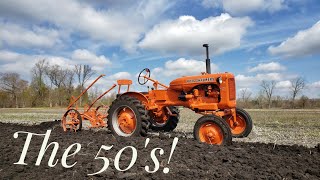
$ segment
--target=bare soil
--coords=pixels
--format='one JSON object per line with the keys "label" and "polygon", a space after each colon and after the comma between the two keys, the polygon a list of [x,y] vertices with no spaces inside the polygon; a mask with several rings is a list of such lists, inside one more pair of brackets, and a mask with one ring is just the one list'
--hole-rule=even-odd
{"label": "bare soil", "polygon": [[[232,145],[226,147],[203,144],[201,144],[190,138],[185,138],[182,133],[174,133],[170,136],[162,134],[157,136],[149,134],[150,142],[145,149],[145,138],[140,137],[122,138],[116,138],[107,131],[99,131],[85,130],[75,133],[70,132],[64,133],[58,122],[46,122],[39,125],[27,126],[15,124],[0,123],[0,179],[111,179],[116,179],[120,178],[129,179],[320,179],[320,147],[309,148],[302,146],[294,145],[290,146],[286,145],[281,145],[257,143],[234,142]],[[50,148],[42,161],[40,166],[34,166],[44,137],[32,137],[25,162],[29,165],[18,165],[12,164],[18,161],[25,141],[26,135],[21,133],[16,140],[12,135],[18,131],[26,131],[34,133],[45,133],[47,129],[53,129],[50,137],[49,142],[56,141],[60,146],[56,158],[59,158],[59,163],[54,167],[49,167],[47,164],[52,149]],[[120,172],[115,169],[113,161],[117,152],[124,147],[129,145],[135,147],[138,152],[138,157],[136,162],[132,168],[124,172]],[[79,153],[69,159],[68,164],[77,163],[73,168],[69,169],[63,168],[60,162],[61,156],[66,148],[73,143],[80,143],[82,147]],[[101,145],[114,145],[112,149],[106,152],[102,152],[100,155],[110,158],[110,167],[104,172],[96,176],[89,176],[86,174],[95,172],[101,169],[103,165],[103,160],[93,160]],[[164,149],[164,153],[161,157],[157,156],[160,162],[160,168],[156,173],[152,174],[147,173],[144,168],[147,164],[153,169],[154,165],[151,159],[150,154],[151,150],[156,147],[160,147]],[[131,151],[126,151],[121,155],[120,167],[126,168],[131,159]],[[179,136],[179,141],[169,164],[168,160],[171,148],[171,144],[175,136]],[[168,175],[163,173],[164,166],[170,168]]]}

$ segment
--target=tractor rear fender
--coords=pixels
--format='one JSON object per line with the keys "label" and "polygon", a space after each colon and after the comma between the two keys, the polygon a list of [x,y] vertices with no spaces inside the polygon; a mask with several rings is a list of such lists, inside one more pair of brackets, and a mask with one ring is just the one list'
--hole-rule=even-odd
{"label": "tractor rear fender", "polygon": [[126,92],[122,94],[118,97],[127,96],[134,97],[141,101],[142,103],[147,104],[148,104],[148,98],[144,95],[142,93],[136,92]]}

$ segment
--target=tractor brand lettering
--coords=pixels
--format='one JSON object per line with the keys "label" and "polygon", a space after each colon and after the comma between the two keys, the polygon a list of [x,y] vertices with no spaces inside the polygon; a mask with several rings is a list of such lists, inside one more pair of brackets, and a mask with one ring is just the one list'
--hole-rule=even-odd
{"label": "tractor brand lettering", "polygon": [[200,78],[198,79],[190,79],[185,82],[190,83],[205,82],[210,82],[214,81],[214,78]]}

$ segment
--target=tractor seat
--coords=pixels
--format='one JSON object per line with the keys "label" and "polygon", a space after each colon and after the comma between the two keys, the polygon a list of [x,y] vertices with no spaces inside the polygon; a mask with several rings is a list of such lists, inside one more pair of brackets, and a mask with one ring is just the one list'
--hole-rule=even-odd
{"label": "tractor seat", "polygon": [[126,79],[119,79],[118,81],[117,79],[117,84],[121,86],[122,85],[131,85],[132,84],[132,80]]}
{"label": "tractor seat", "polygon": [[124,79],[119,79],[118,81],[117,79],[118,89],[118,94],[120,94],[121,88],[121,86],[127,86],[127,88],[126,92],[128,92],[130,89],[130,85],[132,84],[132,80]]}

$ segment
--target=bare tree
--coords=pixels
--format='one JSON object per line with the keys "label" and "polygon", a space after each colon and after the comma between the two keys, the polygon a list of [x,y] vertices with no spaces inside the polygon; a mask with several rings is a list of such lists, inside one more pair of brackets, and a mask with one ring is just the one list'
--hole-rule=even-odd
{"label": "bare tree", "polygon": [[[88,65],[75,65],[74,71],[78,81],[80,87],[80,91],[81,93],[84,89],[84,85],[96,72]],[[80,97],[80,107],[81,105],[82,100]]]}
{"label": "bare tree", "polygon": [[75,75],[74,71],[69,70],[65,70],[66,75],[63,83],[67,91],[68,96],[71,96],[73,89],[74,73]]}
{"label": "bare tree", "polygon": [[19,106],[18,99],[18,95],[23,92],[24,89],[27,88],[28,84],[28,82],[24,80],[20,79],[20,75],[16,73],[2,73],[4,74],[0,74],[0,87],[2,91],[9,93],[12,97],[15,103],[15,107],[18,108]]}
{"label": "bare tree", "polygon": [[274,90],[276,83],[275,81],[267,81],[263,80],[260,85],[262,88],[263,93],[265,94],[268,102],[268,108],[271,108],[272,101],[272,97],[274,92]]}
{"label": "bare tree", "polygon": [[39,87],[43,85],[44,83],[44,76],[48,66],[48,61],[47,63],[46,59],[41,59],[43,60],[39,60],[32,69],[31,71],[33,76],[37,82]]}
{"label": "bare tree", "polygon": [[45,97],[46,86],[44,82],[44,81],[46,70],[48,66],[48,62],[44,59],[41,60],[39,60],[32,69],[31,71],[32,75],[32,84],[31,82],[32,88],[36,94],[32,102],[32,106],[36,106],[36,104],[37,100],[41,100],[42,103]]}
{"label": "bare tree", "polygon": [[57,89],[56,88],[58,99],[58,103],[61,107],[62,106],[62,102],[63,96],[71,96],[72,90],[73,90],[73,86],[74,72],[71,70],[67,69],[63,69],[61,66],[57,65],[51,65],[53,66],[48,66],[46,70],[46,74],[48,77],[52,85],[54,85]]}
{"label": "bare tree", "polygon": [[[58,65],[51,65],[53,66],[48,66],[46,69],[46,74],[50,81],[51,85],[54,85],[57,89],[57,97],[58,103],[61,107],[62,104],[61,97],[62,90],[62,87],[64,84],[65,79],[66,75],[66,71],[65,71]],[[50,108],[52,105],[52,91],[55,89],[52,89],[49,93],[49,100]]]}
{"label": "bare tree", "polygon": [[252,94],[252,92],[247,89],[249,88],[243,88],[245,89],[241,89],[239,92],[239,95],[241,100],[244,104],[247,108],[248,102]]}
{"label": "bare tree", "polygon": [[65,87],[71,87],[73,86],[74,76],[75,75],[74,71],[70,70],[65,70],[66,75],[65,78],[64,82],[63,83]]}
{"label": "bare tree", "polygon": [[278,95],[279,96],[275,96],[273,102],[274,102],[273,106],[278,107],[283,107],[283,103],[284,101],[283,97],[282,97]]}
{"label": "bare tree", "polygon": [[67,71],[62,69],[59,65],[54,65],[52,66],[48,66],[46,70],[46,74],[48,77],[51,83],[59,89],[64,85],[64,81],[65,81],[67,75]]}
{"label": "bare tree", "polygon": [[306,109],[306,107],[309,102],[310,101],[308,97],[303,95],[302,97],[301,95],[301,98],[299,100],[300,107],[304,109],[305,107]]}
{"label": "bare tree", "polygon": [[291,87],[290,87],[292,102],[292,108],[294,108],[294,102],[296,97],[305,87],[305,81],[302,77],[298,77],[292,80],[291,81]]}
{"label": "bare tree", "polygon": [[263,90],[260,90],[257,95],[255,99],[255,103],[258,107],[258,108],[262,109],[263,107],[264,99],[265,99]]}
{"label": "bare tree", "polygon": [[88,65],[75,65],[75,69],[74,70],[77,77],[77,79],[79,83],[79,85],[83,88],[85,83],[95,74],[95,71]]}

